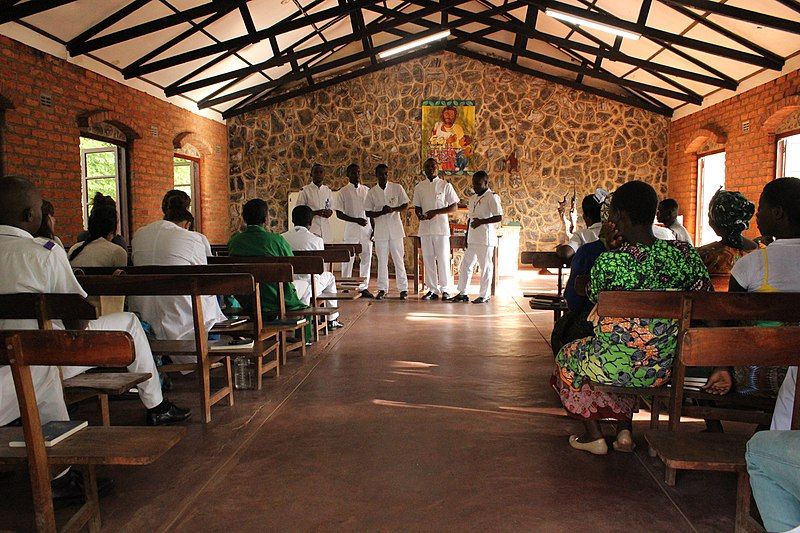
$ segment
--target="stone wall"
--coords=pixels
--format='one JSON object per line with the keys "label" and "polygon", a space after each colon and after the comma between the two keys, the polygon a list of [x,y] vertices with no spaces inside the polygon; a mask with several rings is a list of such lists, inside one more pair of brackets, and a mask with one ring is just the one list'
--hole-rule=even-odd
{"label": "stone wall", "polygon": [[[316,161],[326,167],[327,184],[335,190],[347,183],[343,170],[351,161],[361,164],[364,183],[374,185],[374,166],[383,161],[390,166],[390,179],[403,184],[411,197],[414,185],[420,178],[421,103],[425,98],[470,99],[477,101],[475,168],[489,171],[491,187],[502,196],[506,222],[514,220],[522,222],[521,250],[552,249],[557,242],[560,223],[556,210],[558,200],[576,189],[579,200],[599,186],[612,189],[630,179],[643,179],[653,184],[661,195],[666,192],[666,156],[668,119],[616,102],[445,52],[414,60],[229,120],[230,206],[231,227],[238,227],[241,203],[257,196],[270,202],[273,229],[286,230],[286,210],[287,192],[301,188],[309,179],[310,166]],[[470,186],[471,176],[448,176],[461,197]],[[407,234],[416,231],[416,217],[406,216]]]}

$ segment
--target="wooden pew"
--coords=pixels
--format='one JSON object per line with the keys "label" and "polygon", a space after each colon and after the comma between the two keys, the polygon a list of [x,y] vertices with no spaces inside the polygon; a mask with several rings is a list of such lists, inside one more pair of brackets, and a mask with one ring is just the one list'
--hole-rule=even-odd
{"label": "wooden pew", "polygon": [[[1,331],[0,336],[0,364],[10,365],[21,416],[22,428],[0,428],[0,463],[15,465],[27,463],[31,481],[36,530],[49,532],[57,530],[50,481],[50,465],[76,465],[84,471],[86,503],[70,518],[63,531],[77,531],[86,526],[92,531],[100,531],[101,523],[95,471],[96,465],[143,465],[152,463],[177,443],[186,431],[184,427],[87,427],[51,448],[45,448],[30,366],[53,365],[126,366],[133,361],[133,340],[125,332],[78,331]],[[11,448],[8,443],[24,437],[26,448]]]}
{"label": "wooden pew", "polygon": [[[159,340],[151,341],[151,347],[155,355],[168,355],[193,356],[197,358],[197,363],[163,365],[159,368],[164,372],[197,371],[203,419],[206,424],[211,421],[211,407],[227,397],[229,405],[234,405],[233,390],[233,379],[230,360],[231,354],[216,351],[209,353],[208,338],[205,328],[201,296],[206,295],[231,294],[251,294],[257,289],[252,275],[244,274],[209,274],[190,276],[184,274],[166,275],[154,275],[93,276],[87,275],[75,276],[86,292],[95,296],[190,296],[195,334],[195,340]],[[212,367],[222,367],[226,370],[227,385],[211,393],[210,374]]]}
{"label": "wooden pew", "polygon": [[[98,318],[95,306],[79,294],[62,294],[19,293],[0,295],[0,320],[36,320],[40,330],[52,330],[52,321],[57,320],[65,321],[69,324]],[[84,373],[62,381],[66,403],[70,404],[91,398],[97,398],[102,424],[110,427],[110,416],[108,400],[109,395],[121,395],[151,377],[149,373],[134,373],[126,371],[122,372]]]}
{"label": "wooden pew", "polygon": [[[243,294],[237,296],[249,298],[250,308],[255,310],[247,323],[231,328],[212,328],[212,332],[254,339],[253,351],[249,354],[240,352],[231,353],[231,356],[251,356],[256,362],[257,390],[262,389],[263,375],[274,369],[278,377],[281,357],[281,331],[291,331],[289,327],[271,324],[263,319],[261,312],[259,284],[264,283],[282,283],[292,279],[292,267],[287,264],[236,264],[234,265],[159,265],[131,267],[100,267],[75,269],[77,273],[88,275],[110,275],[118,271],[131,275],[179,275],[228,274],[240,273],[252,275],[256,283],[256,290],[251,294]],[[216,350],[212,353],[221,353]]]}
{"label": "wooden pew", "polygon": [[[326,248],[325,250],[307,251],[295,251],[294,254],[299,257],[322,257],[324,263],[328,264],[328,271],[332,271],[332,263],[348,262],[351,256],[347,248],[341,247],[335,248]],[[339,291],[335,294],[330,295],[318,294],[317,301],[340,300],[355,300],[361,297],[360,292],[354,291],[347,291],[345,292]],[[337,286],[341,284],[348,286],[348,283],[343,283],[337,278]],[[358,283],[354,285],[357,287]]]}
{"label": "wooden pew", "polygon": [[520,260],[521,264],[528,265],[544,270],[551,268],[557,269],[557,292],[554,299],[553,294],[522,293],[524,297],[531,298],[530,307],[536,310],[552,310],[554,313],[554,321],[558,320],[563,312],[567,311],[567,304],[563,297],[563,270],[569,267],[571,260],[565,262],[554,252],[525,251],[521,253]]}
{"label": "wooden pew", "polygon": [[284,314],[288,318],[300,318],[311,316],[314,324],[313,331],[314,339],[318,340],[320,331],[327,333],[326,322],[320,318],[332,315],[339,310],[335,307],[323,307],[318,305],[316,285],[313,274],[320,274],[325,271],[322,257],[306,256],[282,257],[262,257],[231,256],[227,257],[208,257],[209,264],[262,263],[268,264],[281,263],[291,264],[295,275],[310,275],[311,287],[311,306],[305,309],[292,311],[287,309]]}

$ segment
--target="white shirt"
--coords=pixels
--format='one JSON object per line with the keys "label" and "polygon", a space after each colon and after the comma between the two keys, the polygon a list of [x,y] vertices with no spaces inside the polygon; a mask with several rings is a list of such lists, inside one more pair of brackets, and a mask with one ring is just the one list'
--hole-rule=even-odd
{"label": "white shirt", "polygon": [[[474,194],[469,198],[468,209],[468,222],[474,219],[484,219],[503,214],[499,196],[489,189],[481,195]],[[478,244],[488,246],[497,246],[496,223],[484,224],[476,228],[469,227],[467,240],[468,244]]]}
{"label": "white shirt", "polygon": [[[318,187],[312,182],[301,189],[297,199],[297,205],[305,205],[316,211],[326,209],[333,209],[332,197],[332,193],[329,187],[325,185]],[[323,238],[324,241],[330,242],[331,238],[330,221],[326,217],[314,216],[311,228],[311,232]]]}
{"label": "white shirt", "polygon": [[585,244],[597,241],[599,238],[599,234],[602,227],[602,222],[598,222],[586,228],[575,231],[566,244],[572,248],[575,253],[582,246]]}
{"label": "white shirt", "polygon": [[[385,190],[378,185],[376,185],[369,190],[365,204],[366,211],[381,211],[384,206],[397,207],[409,203],[409,199],[403,187],[399,184],[387,181]],[[374,241],[385,241],[405,238],[405,234],[401,217],[399,212],[393,212],[391,213],[382,215],[373,219],[374,229]]]}
{"label": "white shirt", "polygon": [[[766,249],[755,250],[737,261],[731,270],[731,274],[738,284],[749,292],[772,292],[767,289],[785,292],[800,292],[800,239],[779,239],[770,244]],[[771,426],[771,430],[790,430],[795,394],[795,380],[799,368],[795,366],[790,368],[778,393]],[[765,272],[765,262],[768,266],[768,272]],[[765,281],[770,287],[764,287]]]}
{"label": "white shirt", "polygon": [[[357,188],[351,183],[349,183],[338,191],[335,200],[335,209],[350,217],[367,219],[365,211],[365,201],[370,188],[360,183]],[[345,222],[344,235],[345,242],[360,242],[363,235],[371,233],[372,229],[368,221],[367,226],[362,226],[354,222]]]}
{"label": "white shirt", "polygon": [[282,234],[291,247],[293,251],[307,251],[324,250],[324,240],[318,236],[313,234],[308,228],[300,226],[296,226],[292,229]]}
{"label": "white shirt", "polygon": [[[413,197],[413,206],[421,208],[423,214],[432,210],[447,207],[460,201],[452,185],[448,182],[436,176],[433,180],[424,179],[415,186]],[[447,214],[440,214],[429,220],[420,220],[418,235],[450,235],[449,218]]]}
{"label": "white shirt", "polygon": [[675,240],[675,234],[669,229],[665,227],[654,224],[653,223],[652,230],[655,238],[662,240]]}
{"label": "white shirt", "polygon": [[[132,240],[132,257],[134,266],[163,265],[207,265],[207,241],[201,234],[186,230],[169,221],[159,220],[141,228],[135,234]],[[143,319],[151,325],[158,339],[180,340],[194,338],[194,329],[190,296],[139,296],[129,298],[130,309],[140,313]],[[207,295],[202,297],[205,326],[208,330],[217,322],[225,319],[215,295]]]}
{"label": "white shirt", "polygon": [[673,225],[668,228],[674,235],[675,240],[691,243],[692,242],[691,237],[686,229],[680,222],[676,221]]}
{"label": "white shirt", "polygon": [[[70,261],[72,267],[111,267],[126,266],[128,262],[128,256],[127,251],[118,245],[111,242],[102,237],[91,242],[81,251],[79,255]],[[68,253],[68,257],[78,248],[83,244],[80,242],[71,247]]]}

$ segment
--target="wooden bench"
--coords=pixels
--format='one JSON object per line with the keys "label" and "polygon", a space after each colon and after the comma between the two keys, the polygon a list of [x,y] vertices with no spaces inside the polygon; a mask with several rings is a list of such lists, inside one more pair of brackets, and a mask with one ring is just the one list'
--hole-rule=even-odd
{"label": "wooden bench", "polygon": [[[79,294],[62,294],[19,293],[0,295],[0,320],[36,320],[40,330],[53,330],[52,320],[65,321],[72,326],[81,321],[97,319],[97,310],[94,305]],[[110,415],[108,397],[121,395],[151,377],[149,373],[101,372],[84,373],[61,381],[67,405],[96,397],[103,426],[110,426]]]}
{"label": "wooden bench", "polygon": [[241,273],[252,275],[256,283],[256,290],[251,294],[241,294],[236,296],[249,299],[249,306],[253,311],[247,322],[232,328],[212,328],[211,333],[234,335],[255,340],[253,350],[249,354],[239,351],[229,352],[214,350],[213,354],[227,354],[232,357],[245,356],[253,358],[256,363],[256,389],[261,390],[263,381],[263,375],[275,369],[276,377],[280,374],[279,363],[281,356],[281,328],[267,328],[261,312],[259,285],[263,283],[281,283],[288,279],[292,279],[292,267],[287,264],[232,264],[230,265],[161,265],[145,266],[81,268],[75,270],[88,275],[109,275],[119,270],[128,275],[182,275],[227,274]]}
{"label": "wooden bench", "polygon": [[520,260],[521,264],[528,265],[544,270],[551,268],[557,269],[557,291],[555,297],[551,294],[544,294],[525,292],[522,295],[527,298],[531,298],[530,307],[535,310],[542,310],[553,311],[554,315],[554,321],[557,321],[564,312],[568,309],[566,302],[563,297],[563,273],[564,269],[569,267],[571,260],[565,262],[554,252],[525,251],[521,253]]}
{"label": "wooden bench", "polygon": [[272,264],[277,263],[285,263],[291,265],[295,275],[310,275],[311,292],[310,307],[299,310],[285,310],[285,318],[302,318],[312,316],[314,340],[318,340],[320,330],[327,334],[327,324],[320,318],[329,316],[338,312],[338,307],[323,307],[319,305],[316,285],[314,274],[320,274],[324,272],[324,263],[322,257],[308,256],[274,257],[261,257],[231,256],[227,257],[208,257],[209,264],[256,263]]}
{"label": "wooden bench", "polygon": [[[233,378],[231,368],[230,355],[223,352],[209,352],[208,337],[206,330],[201,297],[205,295],[234,294],[253,294],[256,290],[256,283],[250,274],[208,274],[188,276],[184,274],[134,275],[127,274],[120,276],[94,275],[82,275],[76,276],[80,284],[88,294],[96,296],[186,296],[190,297],[195,335],[195,340],[156,340],[149,342],[154,355],[181,356],[192,356],[196,358],[196,363],[176,363],[160,366],[161,371],[168,372],[196,371],[197,375],[204,423],[209,423],[211,419],[211,407],[226,398],[230,406],[234,405],[233,390]],[[211,393],[210,372],[212,368],[225,368],[226,385]]]}
{"label": "wooden bench", "polygon": [[[295,256],[304,257],[321,257],[328,266],[328,271],[332,273],[332,264],[337,263],[346,262],[350,260],[351,254],[347,248],[342,247],[340,248],[326,248],[325,250],[305,251],[294,251]],[[317,294],[317,300],[324,302],[335,300],[355,300],[361,297],[360,291],[341,291],[334,294]],[[337,285],[357,288],[364,280],[361,278],[336,278]]]}
{"label": "wooden bench", "polygon": [[[152,463],[175,445],[185,433],[184,427],[87,427],[50,448],[45,447],[30,367],[42,365],[53,366],[71,365],[110,366],[126,366],[133,361],[133,341],[126,332],[76,331],[5,331],[0,333],[0,364],[10,366],[21,414],[22,428],[0,428],[0,463],[15,465],[27,463],[31,481],[36,531],[57,531],[52,497],[50,465],[78,465],[83,470],[86,502],[69,520],[63,531],[77,531],[86,526],[93,532],[100,531],[101,526],[95,469],[96,465],[143,465]],[[27,443],[25,448],[11,448],[8,443],[21,438]]]}

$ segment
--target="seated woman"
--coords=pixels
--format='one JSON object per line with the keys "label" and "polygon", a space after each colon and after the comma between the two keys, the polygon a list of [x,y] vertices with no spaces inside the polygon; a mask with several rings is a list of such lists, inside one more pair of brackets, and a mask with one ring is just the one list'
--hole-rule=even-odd
{"label": "seated woman", "polygon": [[62,241],[55,235],[55,225],[56,221],[55,216],[54,207],[52,203],[46,200],[42,200],[42,220],[39,230],[33,235],[36,238],[53,241],[55,243],[64,248]]}
{"label": "seated woman", "polygon": [[[94,206],[88,221],[88,236],[85,240],[74,245],[69,251],[68,256],[71,266],[76,267],[113,267],[126,266],[128,262],[128,255],[125,249],[112,242],[116,234],[118,222],[116,207],[107,205]],[[100,296],[99,301],[102,316],[123,311],[125,298],[118,296]]]}
{"label": "seated woman", "polygon": [[[586,431],[582,436],[572,435],[569,439],[571,447],[604,456],[608,449],[599,424],[600,419],[612,418],[619,421],[618,433],[613,447],[620,451],[632,451],[631,422],[638,398],[627,395],[609,394],[592,389],[591,382],[624,387],[658,387],[669,379],[677,342],[677,322],[665,319],[601,317],[593,336],[566,344],[556,356],[556,369],[551,381],[569,415],[584,422]],[[600,255],[592,269],[588,295],[595,302],[601,292],[617,290],[711,290],[709,276],[694,248],[688,243],[672,240],[659,240],[653,235],[652,224],[659,200],[654,189],[644,182],[634,181],[622,185],[612,196],[609,211],[609,227],[615,229],[621,238],[606,238],[611,250]]]}
{"label": "seated woman", "polygon": [[[91,217],[95,210],[100,207],[112,207],[116,212],[116,201],[110,196],[105,195],[100,192],[96,192],[92,200],[92,208],[89,216]],[[117,234],[115,228],[115,234],[110,242],[111,242],[121,247],[127,251],[128,245],[124,237],[118,233]],[[80,242],[86,241],[90,236],[89,230],[86,230],[79,233],[77,237],[77,241]]]}
{"label": "seated woman", "polygon": [[709,207],[709,225],[720,238],[719,241],[699,247],[697,251],[710,274],[715,291],[727,291],[731,270],[733,266],[739,259],[758,247],[756,243],[742,236],[742,232],[748,228],[752,217],[755,211],[755,205],[739,192],[727,191],[721,189],[712,197]]}
{"label": "seated woman", "polygon": [[[754,251],[739,260],[732,268],[729,291],[734,292],[800,292],[800,218],[800,178],[780,178],[768,183],[761,194],[756,215],[757,224],[761,233],[775,238],[766,248]],[[778,392],[771,430],[789,430],[794,402],[797,367],[789,367]],[[762,366],[762,374],[754,388],[777,388],[781,375],[774,366],[765,370]],[[723,395],[730,389],[731,377],[727,370],[718,370],[709,379],[709,383],[717,384],[716,391]],[[771,322],[762,325],[775,326],[780,324]]]}

